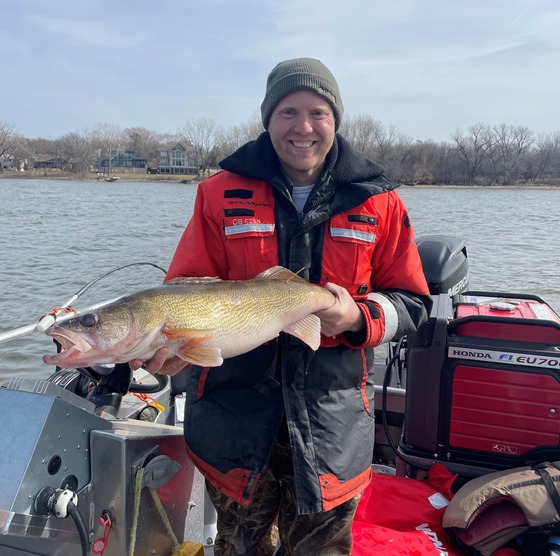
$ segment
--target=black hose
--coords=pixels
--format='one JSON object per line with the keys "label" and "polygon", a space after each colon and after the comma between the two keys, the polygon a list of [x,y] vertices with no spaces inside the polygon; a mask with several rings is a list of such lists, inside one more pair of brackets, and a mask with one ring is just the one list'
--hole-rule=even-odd
{"label": "black hose", "polygon": [[130,384],[129,389],[130,392],[139,393],[143,393],[147,394],[160,392],[166,388],[169,381],[169,376],[154,374],[153,377],[158,382],[155,384],[144,384],[133,382]]}
{"label": "black hose", "polygon": [[393,441],[392,437],[389,430],[387,410],[387,402],[388,390],[391,380],[391,371],[393,366],[397,361],[400,355],[400,348],[401,342],[399,342],[396,349],[396,353],[392,356],[387,365],[383,382],[382,397],[382,421],[387,440],[396,457],[401,459],[410,467],[414,467],[413,463],[403,454],[398,452],[398,448]]}
{"label": "black hose", "polygon": [[72,518],[76,526],[79,535],[81,546],[82,552],[82,556],[88,556],[89,552],[89,542],[88,533],[86,528],[85,523],[77,507],[74,503],[70,502],[67,508],[68,515]]}
{"label": "black hose", "polygon": [[130,263],[113,269],[106,272],[94,279],[89,282],[73,295],[77,298],[79,297],[92,286],[99,281],[105,277],[113,273],[126,268],[133,266],[137,266],[148,265],[156,268],[160,270],[166,275],[167,271],[161,267],[154,263],[148,262],[137,262],[133,263]]}
{"label": "black hose", "polygon": [[[136,262],[120,266],[104,273],[90,281],[77,292],[75,293],[73,297],[78,298],[97,282],[109,275],[122,269],[134,266],[151,266],[160,270],[165,274],[167,274],[167,270],[154,263],[148,262]],[[168,377],[155,375],[157,382],[156,384],[148,384],[148,385],[132,383],[130,391],[138,393],[143,393],[147,394],[152,393],[156,393],[164,389],[168,383]],[[94,377],[86,371],[84,374],[98,382],[100,377],[94,378],[98,374],[96,371]],[[95,368],[91,369],[95,372]]]}

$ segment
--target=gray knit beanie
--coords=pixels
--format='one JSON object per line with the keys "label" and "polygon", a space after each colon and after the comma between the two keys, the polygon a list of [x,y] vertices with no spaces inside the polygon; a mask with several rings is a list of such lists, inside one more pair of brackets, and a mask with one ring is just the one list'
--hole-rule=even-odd
{"label": "gray knit beanie", "polygon": [[343,113],[343,106],[337,82],[330,70],[321,61],[311,58],[296,58],[278,63],[268,76],[265,96],[261,106],[262,121],[265,129],[268,129],[270,117],[277,104],[285,97],[294,92],[302,90],[309,90],[319,95],[329,102],[333,110],[335,118],[335,129],[338,130]]}

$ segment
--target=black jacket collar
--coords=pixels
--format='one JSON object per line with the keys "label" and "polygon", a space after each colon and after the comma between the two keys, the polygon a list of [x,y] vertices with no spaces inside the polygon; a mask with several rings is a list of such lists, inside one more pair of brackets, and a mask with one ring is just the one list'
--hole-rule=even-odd
{"label": "black jacket collar", "polygon": [[[392,183],[384,177],[384,170],[381,166],[365,157],[353,148],[341,135],[337,134],[332,148],[327,157],[325,179],[340,185],[355,182],[367,182],[376,181],[380,178],[384,181]],[[256,140],[246,143],[231,155],[220,162],[220,168],[246,177],[260,179],[270,183],[280,169],[278,157],[274,149],[268,132],[263,132]],[[397,187],[394,183],[391,188]]]}

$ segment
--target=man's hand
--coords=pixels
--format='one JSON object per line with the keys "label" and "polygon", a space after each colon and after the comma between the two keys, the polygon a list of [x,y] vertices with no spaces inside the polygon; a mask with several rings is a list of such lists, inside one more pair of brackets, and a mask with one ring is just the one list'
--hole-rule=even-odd
{"label": "man's hand", "polygon": [[359,332],[365,327],[365,321],[362,313],[358,306],[346,289],[333,283],[326,283],[325,288],[335,295],[336,300],[334,304],[327,309],[322,310],[315,313],[321,319],[321,331],[324,335],[333,337],[346,331]]}
{"label": "man's hand", "polygon": [[143,366],[149,373],[170,376],[174,376],[190,364],[178,357],[174,357],[167,360],[168,351],[168,347],[162,347],[155,353],[151,360],[147,361],[144,365],[144,361],[140,359],[136,359],[129,362],[129,366],[133,371]]}

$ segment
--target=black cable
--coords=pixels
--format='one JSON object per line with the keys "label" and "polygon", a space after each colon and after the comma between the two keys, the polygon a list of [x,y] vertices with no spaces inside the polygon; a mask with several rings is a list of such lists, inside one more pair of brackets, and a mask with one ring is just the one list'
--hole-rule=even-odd
{"label": "black cable", "polygon": [[130,392],[150,394],[148,393],[156,393],[162,391],[167,385],[169,381],[169,377],[164,375],[155,374],[151,376],[158,382],[155,384],[144,384],[133,382],[130,384],[129,389]]}
{"label": "black cable", "polygon": [[390,446],[398,458],[397,450],[390,434],[388,422],[387,410],[387,406],[388,388],[390,384],[391,380],[391,371],[392,367],[398,358],[399,354],[398,352],[392,356],[387,365],[383,382],[382,397],[382,421],[384,428],[385,433]]}
{"label": "black cable", "polygon": [[89,538],[85,523],[77,507],[74,503],[70,502],[67,507],[67,511],[70,516],[73,520],[76,526],[79,535],[81,546],[82,552],[82,556],[88,556],[89,552]]}
{"label": "black cable", "polygon": [[[390,446],[397,458],[399,458],[405,462],[409,467],[414,467],[412,461],[407,459],[407,457],[403,454],[398,452],[398,448],[393,441],[389,429],[387,411],[387,402],[388,390],[391,380],[391,369],[400,356],[400,347],[402,339],[397,346],[396,353],[392,356],[387,365],[383,382],[382,397],[382,421],[385,433]],[[404,421],[403,426],[404,428]]]}
{"label": "black cable", "polygon": [[[148,262],[134,262],[117,267],[106,272],[91,280],[77,292],[72,297],[68,304],[76,300],[91,287],[105,277],[120,270],[134,266],[151,266],[160,270],[165,274],[167,274],[167,270],[154,263]],[[157,384],[145,385],[134,385],[132,391],[139,393],[155,393],[164,389],[167,385],[168,381],[167,376],[157,380]],[[86,370],[85,375],[91,377],[97,382],[99,381],[99,374],[105,374],[103,373],[98,373],[94,367],[90,369],[95,373],[94,377]]]}
{"label": "black cable", "polygon": [[156,268],[160,270],[166,275],[167,271],[161,267],[156,264],[149,262],[136,262],[134,263],[130,263],[113,269],[106,272],[94,279],[89,282],[76,293],[74,297],[78,298],[93,285],[105,277],[113,273],[126,268],[133,266],[137,266],[148,265]]}

